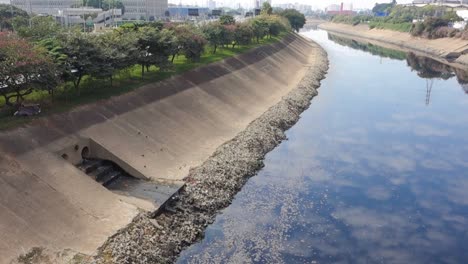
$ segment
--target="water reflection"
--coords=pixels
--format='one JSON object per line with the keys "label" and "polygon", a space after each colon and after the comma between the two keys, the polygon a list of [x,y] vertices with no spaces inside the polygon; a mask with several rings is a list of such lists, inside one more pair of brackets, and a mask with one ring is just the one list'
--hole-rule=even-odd
{"label": "water reflection", "polygon": [[342,37],[328,33],[328,39],[332,41],[341,45],[350,47],[354,49],[360,50],[382,57],[386,58],[390,58],[400,60],[406,60],[406,53],[401,51],[395,50],[390,49],[368,43],[359,42],[353,39],[347,38]]}
{"label": "water reflection", "polygon": [[404,52],[390,49],[367,43],[359,42],[355,40],[338,36],[328,33],[328,39],[338,44],[367,52],[377,56],[399,60],[406,60],[408,65],[412,70],[416,71],[419,77],[427,79],[441,79],[446,80],[456,76],[458,82],[466,92],[466,84],[468,84],[468,70],[458,68],[454,68],[428,57],[419,56],[411,52]]}
{"label": "water reflection", "polygon": [[[349,48],[329,40],[325,32],[317,31],[306,34],[327,48],[331,64],[329,72],[320,89],[320,93],[298,123],[288,133],[288,139],[267,156],[265,168],[244,187],[230,207],[226,209],[208,229],[204,240],[190,248],[181,255],[178,263],[465,263],[468,258],[468,162],[468,139],[465,134],[468,129],[468,116],[464,115],[468,108],[468,97],[459,88],[456,78],[433,77],[437,85],[437,98],[428,108],[420,99],[424,93],[417,88],[429,81],[411,71],[408,61],[380,57]],[[424,60],[412,57],[411,62],[425,72],[447,72],[447,68],[423,65]]]}

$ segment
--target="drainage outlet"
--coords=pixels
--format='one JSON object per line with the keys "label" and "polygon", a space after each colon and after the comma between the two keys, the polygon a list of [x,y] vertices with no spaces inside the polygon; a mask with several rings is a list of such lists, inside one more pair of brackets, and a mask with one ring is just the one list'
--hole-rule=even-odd
{"label": "drainage outlet", "polygon": [[[116,164],[108,160],[92,159],[83,158],[82,162],[76,166],[94,180],[101,184],[109,190],[117,194],[124,196],[136,198],[151,202],[155,208],[158,208],[165,204],[169,199],[179,191],[183,184],[168,184],[149,181],[133,177]],[[134,204],[138,207],[141,207],[137,204]]]}

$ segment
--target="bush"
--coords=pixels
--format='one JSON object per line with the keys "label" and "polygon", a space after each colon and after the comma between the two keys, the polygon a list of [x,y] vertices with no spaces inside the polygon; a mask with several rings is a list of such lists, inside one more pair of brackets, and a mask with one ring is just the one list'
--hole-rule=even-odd
{"label": "bush", "polygon": [[411,30],[411,34],[414,36],[420,36],[431,39],[442,38],[451,36],[452,37],[456,36],[457,31],[448,27],[449,21],[445,19],[441,18],[431,17],[427,17],[423,22],[419,22],[414,25]]}
{"label": "bush", "polygon": [[424,24],[422,22],[418,22],[414,24],[413,25],[410,31],[410,32],[412,36],[418,36],[422,35],[423,32],[425,28]]}
{"label": "bush", "polygon": [[461,34],[461,38],[464,40],[468,40],[468,30],[466,27],[465,29]]}
{"label": "bush", "polygon": [[[448,27],[440,27],[440,28],[436,30],[436,36],[440,31],[440,38],[448,37],[452,38],[456,36],[458,35],[456,34],[460,31],[454,28]],[[437,39],[437,36],[436,37]]]}

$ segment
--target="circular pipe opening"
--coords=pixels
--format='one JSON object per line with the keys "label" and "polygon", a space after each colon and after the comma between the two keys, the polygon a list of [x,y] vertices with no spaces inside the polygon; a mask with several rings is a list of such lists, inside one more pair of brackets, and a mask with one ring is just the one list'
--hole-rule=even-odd
{"label": "circular pipe opening", "polygon": [[66,154],[62,154],[61,157],[66,160],[68,160],[68,155]]}
{"label": "circular pipe opening", "polygon": [[89,156],[90,152],[88,147],[84,147],[81,152],[81,155],[83,159],[85,159],[89,158]]}
{"label": "circular pipe opening", "polygon": [[74,148],[75,151],[78,151],[79,149],[79,145],[75,145]]}

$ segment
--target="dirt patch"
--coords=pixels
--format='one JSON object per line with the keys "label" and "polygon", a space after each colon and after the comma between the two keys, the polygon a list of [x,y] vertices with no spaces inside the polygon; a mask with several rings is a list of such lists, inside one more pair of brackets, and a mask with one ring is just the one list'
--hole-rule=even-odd
{"label": "dirt patch", "polygon": [[167,208],[160,215],[153,219],[142,213],[128,226],[110,238],[98,251],[97,256],[90,263],[174,263],[181,251],[202,238],[206,227],[213,222],[218,212],[229,205],[236,194],[250,177],[254,176],[263,165],[264,156],[287,137],[284,132],[295,124],[299,119],[302,112],[309,107],[311,99],[317,95],[317,89],[328,68],[328,63],[325,52],[316,43],[313,50],[316,59],[298,86],[260,117],[251,123],[246,129],[231,140],[220,146],[213,155],[200,166],[190,171],[189,176],[185,179],[186,185],[176,197],[171,200]]}

